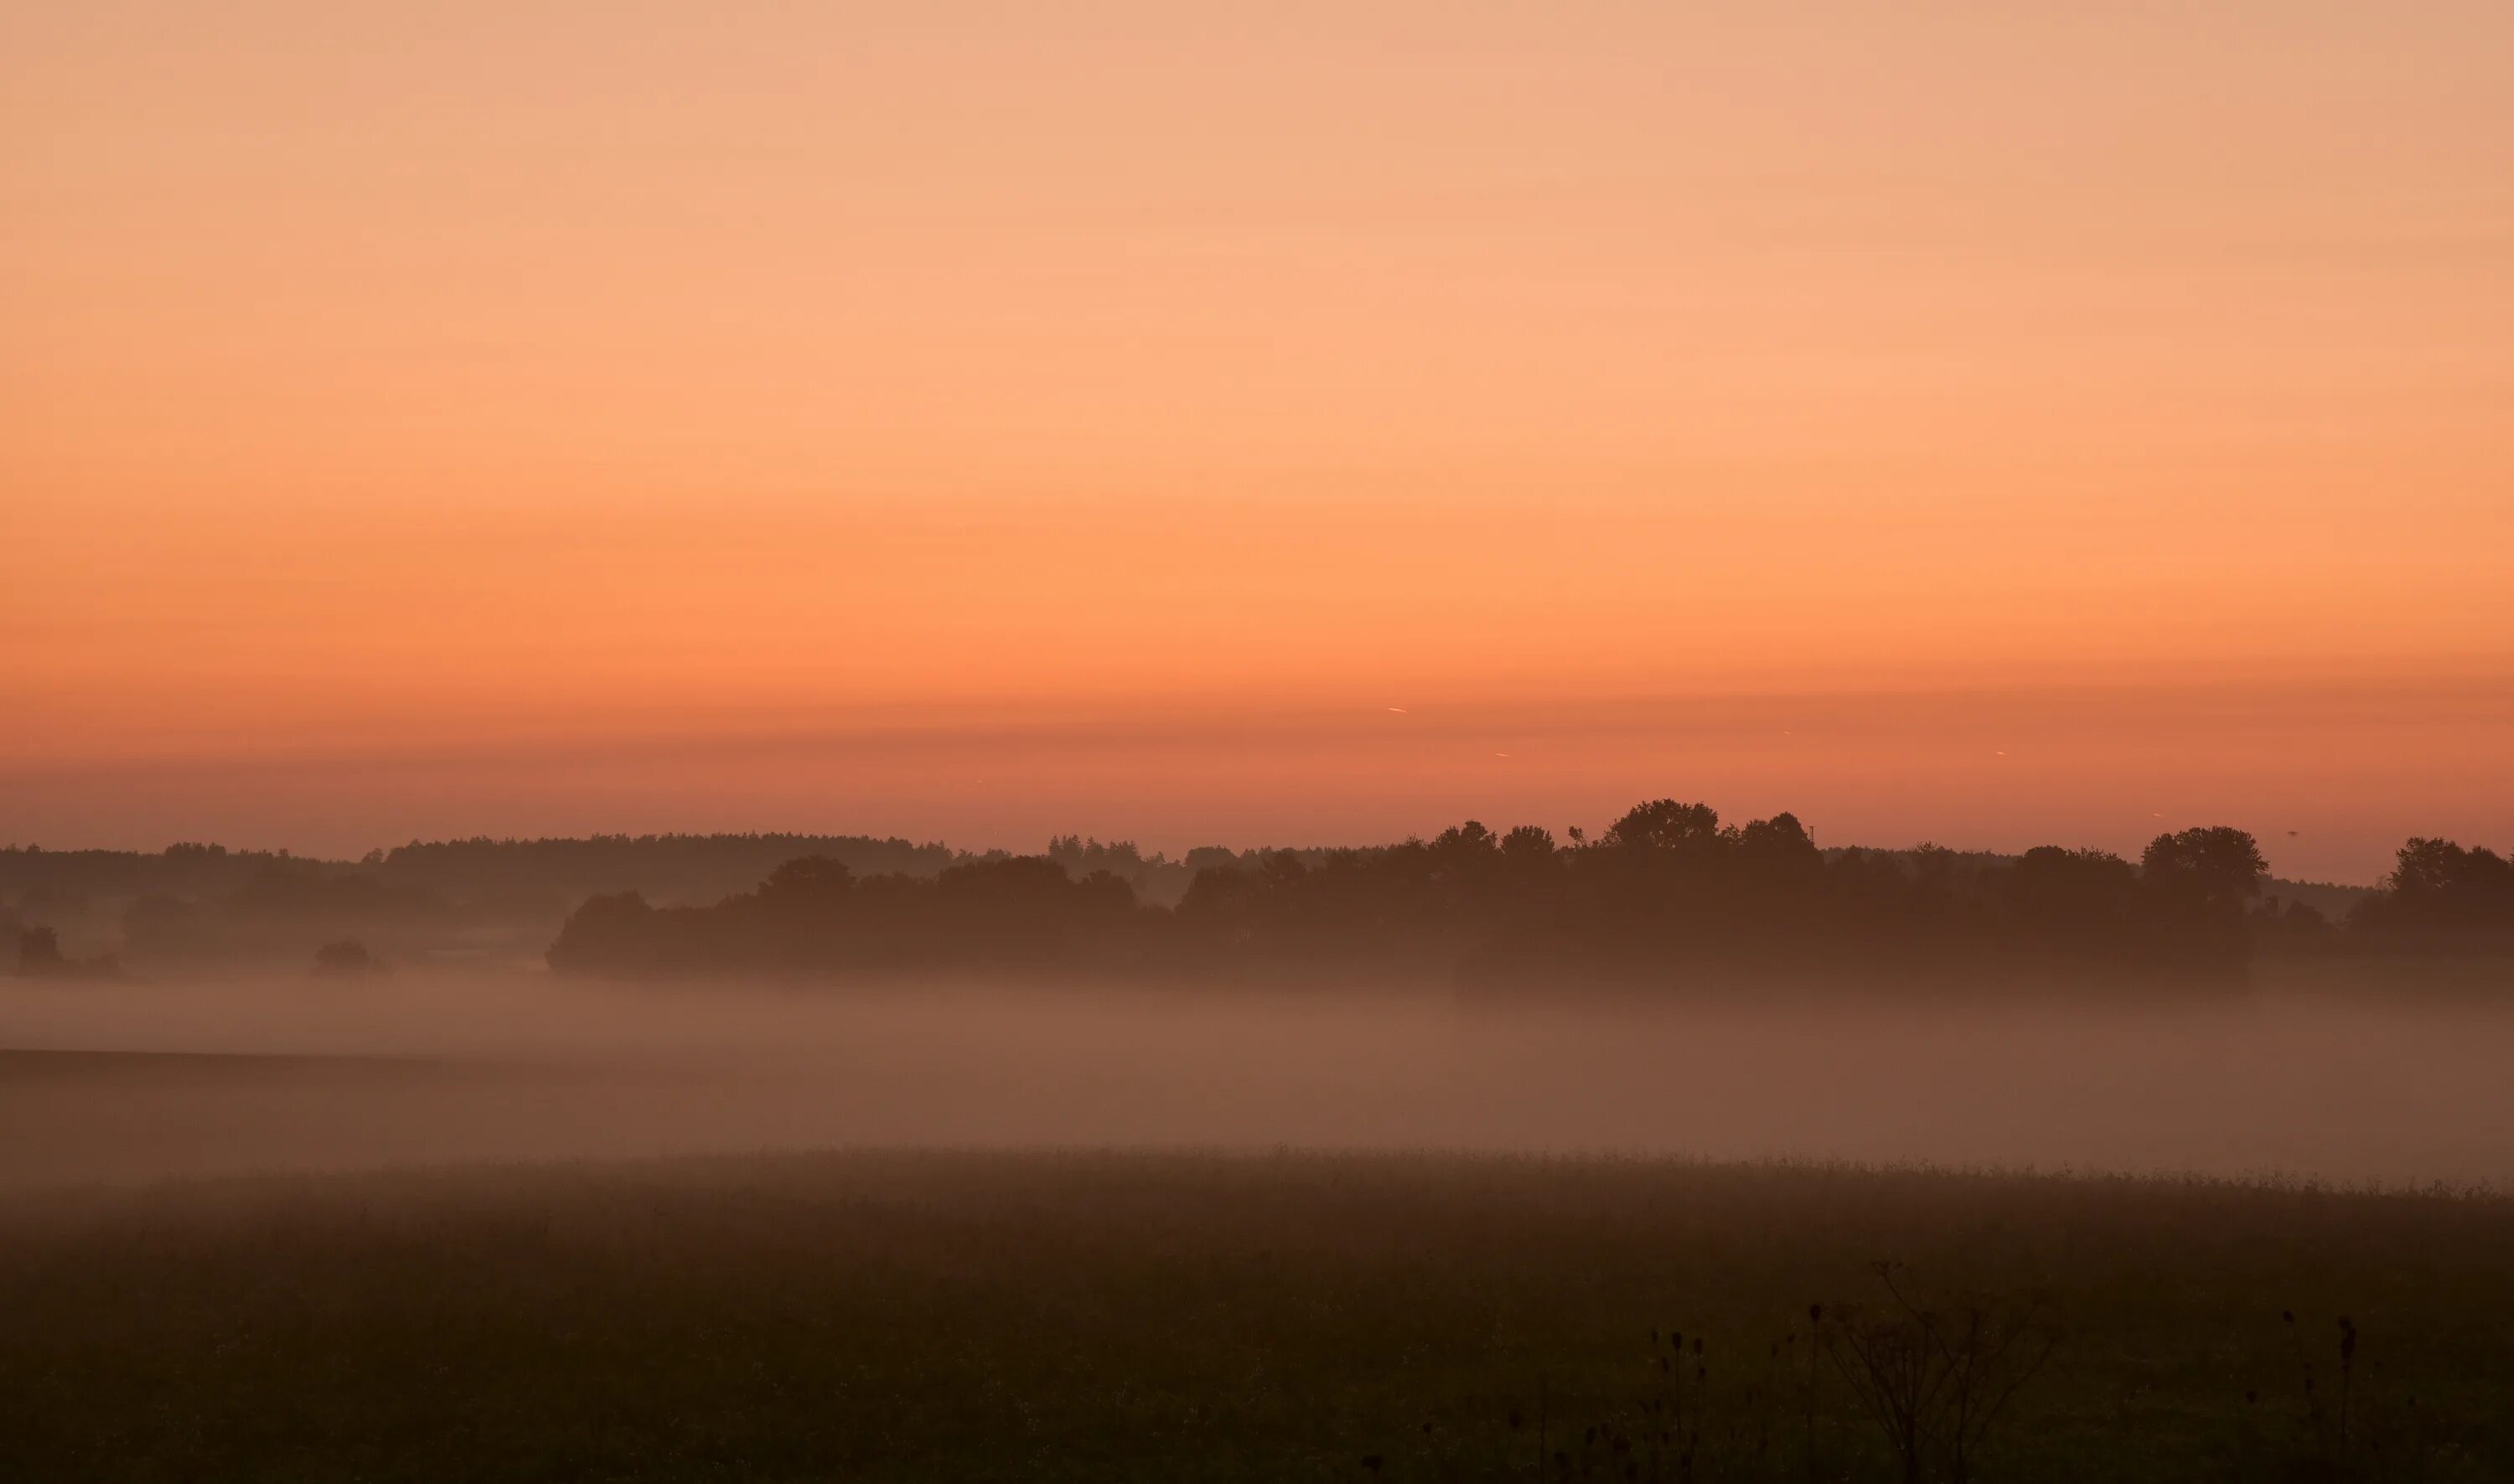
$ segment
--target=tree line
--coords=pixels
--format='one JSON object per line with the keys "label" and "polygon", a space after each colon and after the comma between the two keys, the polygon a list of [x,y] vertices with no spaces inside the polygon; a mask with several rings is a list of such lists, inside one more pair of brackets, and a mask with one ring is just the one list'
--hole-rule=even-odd
{"label": "tree line", "polygon": [[2043,846],[2015,858],[1967,856],[1926,846],[1916,851],[1823,850],[1789,813],[1731,825],[1704,804],[1660,799],[1636,806],[1596,838],[1524,825],[1498,833],[1472,820],[1435,836],[1382,847],[1205,857],[1173,907],[1143,901],[1140,855],[1060,837],[1045,856],[965,860],[929,876],[860,874],[827,856],[784,862],[758,887],[709,905],[655,906],[636,891],[594,895],[569,917],[547,956],[562,972],[615,974],[993,968],[1155,974],[1427,974],[1492,988],[1572,982],[1674,987],[1775,973],[1932,980],[1990,973],[2120,976],[2160,983],[2238,979],[2255,954],[2384,946],[2514,945],[2514,887],[2495,854],[2417,839],[2405,848],[2393,878],[2343,923],[2265,894],[2268,868],[2254,837],[2229,825],[2160,833],[2135,862],[2104,851]]}
{"label": "tree line", "polygon": [[1728,825],[1706,806],[1660,799],[1638,806],[1596,838],[1524,826],[1496,833],[1472,821],[1428,839],[1361,849],[1197,849],[1174,859],[1122,842],[1060,835],[1034,858],[873,837],[785,834],[420,842],[352,862],[183,843],[158,853],[0,849],[0,952],[33,975],[253,962],[302,965],[319,945],[353,940],[392,963],[492,943],[587,973],[657,973],[771,967],[825,971],[977,964],[1185,974],[1341,971],[1450,975],[1481,984],[1584,978],[1664,983],[1763,969],[1945,976],[1980,968],[2226,978],[2262,953],[2514,953],[2514,864],[2493,850],[2413,838],[2379,891],[2266,881],[2252,837],[2226,827],[2163,834],[2138,859],[2048,846],[2015,857],[1943,850],[1820,849],[1791,815]]}

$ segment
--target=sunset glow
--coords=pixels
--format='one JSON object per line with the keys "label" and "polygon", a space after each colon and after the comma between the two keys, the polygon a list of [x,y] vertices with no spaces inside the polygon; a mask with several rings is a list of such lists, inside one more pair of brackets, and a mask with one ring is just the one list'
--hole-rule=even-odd
{"label": "sunset glow", "polygon": [[1314,5],[1213,10],[1100,1],[1072,6],[610,7],[94,4],[0,7],[0,841],[153,847],[182,837],[347,853],[421,835],[821,827],[1025,847],[1065,828],[1178,846],[1383,839],[1458,821],[1597,824],[1640,796],[1703,797],[1737,817],[1793,808],[1829,843],[2135,846],[2165,823],[2243,823],[2284,873],[2370,882],[2405,835],[2514,832],[2514,12],[2500,5],[1925,9]]}

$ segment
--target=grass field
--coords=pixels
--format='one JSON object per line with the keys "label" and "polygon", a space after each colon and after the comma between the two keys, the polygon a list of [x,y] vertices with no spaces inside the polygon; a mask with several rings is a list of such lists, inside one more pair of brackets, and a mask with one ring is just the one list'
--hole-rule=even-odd
{"label": "grass field", "polygon": [[[0,1476],[12,1480],[363,1480],[1299,1479],[1376,1478],[1537,1478],[1540,1424],[1553,1477],[1680,1477],[1672,1453],[1609,1451],[1666,1382],[1652,1368],[1672,1329],[1704,1345],[1690,1395],[1699,1478],[1900,1477],[1840,1374],[1815,1366],[1810,1437],[1806,1308],[1881,1300],[1872,1260],[1899,1260],[1921,1285],[2036,1299],[2059,1344],[1986,1443],[1979,1477],[2023,1480],[2514,1476],[2514,1204],[2497,1197],[1795,1167],[1441,1156],[863,1152],[223,1181],[14,1198],[0,1206]],[[2331,1397],[2341,1315],[2358,1329],[2347,1470],[2334,1471],[2329,1425],[2308,1441],[2299,1359]]]}

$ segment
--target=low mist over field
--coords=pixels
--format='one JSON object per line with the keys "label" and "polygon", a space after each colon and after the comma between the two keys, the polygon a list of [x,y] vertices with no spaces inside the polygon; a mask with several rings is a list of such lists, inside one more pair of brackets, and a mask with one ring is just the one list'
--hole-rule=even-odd
{"label": "low mist over field", "polygon": [[2346,1183],[2503,1183],[2514,1170],[2514,1009],[2468,998],[2274,984],[2194,1005],[2101,1008],[2018,994],[2009,1002],[1487,1006],[1430,992],[918,986],[853,994],[724,982],[639,987],[521,973],[182,984],[9,984],[1,994],[0,1122],[43,1136],[8,1141],[0,1181],[15,1185],[414,1162],[696,1152],[847,1144],[1314,1146],[1611,1152],[2309,1177]]}

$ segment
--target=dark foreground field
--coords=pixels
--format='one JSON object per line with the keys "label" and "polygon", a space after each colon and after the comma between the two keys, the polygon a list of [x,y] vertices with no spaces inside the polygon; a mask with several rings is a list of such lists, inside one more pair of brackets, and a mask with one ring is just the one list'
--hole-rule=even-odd
{"label": "dark foreground field", "polygon": [[[2495,1197],[2351,1194],[2227,1184],[1503,1158],[930,1153],[864,1153],[271,1179],[12,1198],[0,1210],[0,1476],[12,1480],[651,1480],[1370,1478],[1406,1479],[1537,1477],[1539,1424],[1566,1477],[1682,1476],[1633,1409],[1670,1384],[1653,1367],[1671,1329],[1703,1340],[1699,1375],[1683,1379],[1699,1478],[1898,1478],[1841,1376],[1816,1366],[1810,1455],[1807,1311],[1884,1299],[1872,1260],[1896,1259],[1920,1286],[2038,1300],[2060,1344],[1990,1437],[1977,1476],[2006,1479],[2514,1478],[2514,1205]],[[2345,1471],[2335,1468],[2339,1318],[2357,1328]]]}

